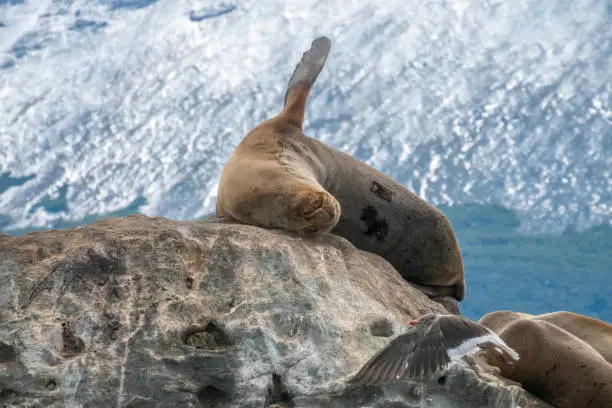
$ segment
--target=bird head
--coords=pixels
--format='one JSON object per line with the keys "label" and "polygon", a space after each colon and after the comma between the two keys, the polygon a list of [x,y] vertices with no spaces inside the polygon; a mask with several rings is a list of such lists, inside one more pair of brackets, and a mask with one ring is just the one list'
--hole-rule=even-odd
{"label": "bird head", "polygon": [[414,326],[420,324],[429,324],[434,321],[437,315],[437,314],[433,313],[429,313],[422,316],[417,319],[413,320],[408,323],[409,326]]}

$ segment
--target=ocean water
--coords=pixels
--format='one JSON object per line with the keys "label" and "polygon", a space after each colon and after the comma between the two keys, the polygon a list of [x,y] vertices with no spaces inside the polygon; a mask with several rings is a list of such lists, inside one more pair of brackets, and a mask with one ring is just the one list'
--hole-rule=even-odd
{"label": "ocean water", "polygon": [[597,226],[581,232],[568,230],[562,234],[552,235],[527,235],[517,232],[519,220],[513,212],[498,206],[460,205],[452,207],[441,206],[442,211],[449,216],[455,230],[464,256],[467,290],[465,300],[460,304],[461,312],[471,318],[476,319],[493,310],[512,310],[535,314],[546,313],[556,310],[567,310],[612,322],[612,228],[608,225]]}
{"label": "ocean water", "polygon": [[99,218],[139,212],[177,219],[198,219],[214,211],[216,189],[222,166],[235,146],[252,126],[278,112],[294,65],[316,36],[326,35],[332,39],[332,52],[309,98],[305,132],[376,167],[442,209],[450,217],[464,252],[468,291],[461,311],[474,319],[491,310],[509,309],[532,313],[569,310],[612,321],[612,4],[607,0],[523,0],[512,2],[497,0],[282,1],[126,0],[0,0],[0,232],[13,234],[85,224]]}

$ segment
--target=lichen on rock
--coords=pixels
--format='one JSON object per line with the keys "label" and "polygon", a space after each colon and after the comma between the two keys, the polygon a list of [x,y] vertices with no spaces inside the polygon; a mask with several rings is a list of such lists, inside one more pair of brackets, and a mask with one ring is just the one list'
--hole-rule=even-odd
{"label": "lichen on rock", "polygon": [[365,388],[347,386],[348,380],[372,354],[403,330],[407,321],[429,312],[448,313],[441,304],[433,301],[407,282],[383,259],[359,250],[344,239],[331,235],[316,239],[304,239],[287,232],[230,223],[215,218],[199,221],[174,221],[163,218],[137,215],[95,222],[87,226],[58,231],[38,232],[19,237],[0,236],[0,406],[13,407],[208,407],[487,407],[546,406],[513,385],[481,377],[464,362],[457,362],[425,384],[395,384]]}

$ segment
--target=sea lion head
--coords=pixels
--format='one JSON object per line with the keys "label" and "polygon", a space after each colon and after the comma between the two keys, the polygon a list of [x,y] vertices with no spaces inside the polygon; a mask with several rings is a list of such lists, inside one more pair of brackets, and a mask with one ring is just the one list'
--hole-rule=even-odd
{"label": "sea lion head", "polygon": [[[412,229],[409,233],[412,238],[406,241],[403,258],[407,279],[422,285],[436,287],[436,295],[451,296],[460,301],[465,297],[465,288],[464,265],[461,250],[450,222],[444,214],[430,205],[429,211],[421,213],[414,222],[408,223]],[[444,286],[449,290],[443,291]]]}

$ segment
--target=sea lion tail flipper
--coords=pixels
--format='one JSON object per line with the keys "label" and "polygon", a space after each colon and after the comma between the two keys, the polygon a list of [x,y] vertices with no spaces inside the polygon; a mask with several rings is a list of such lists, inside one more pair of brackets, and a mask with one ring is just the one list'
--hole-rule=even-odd
{"label": "sea lion tail flipper", "polygon": [[317,77],[321,71],[325,63],[331,47],[331,42],[329,38],[324,36],[314,39],[310,49],[305,52],[294,70],[287,87],[282,115],[293,125],[302,128],[307,97]]}

